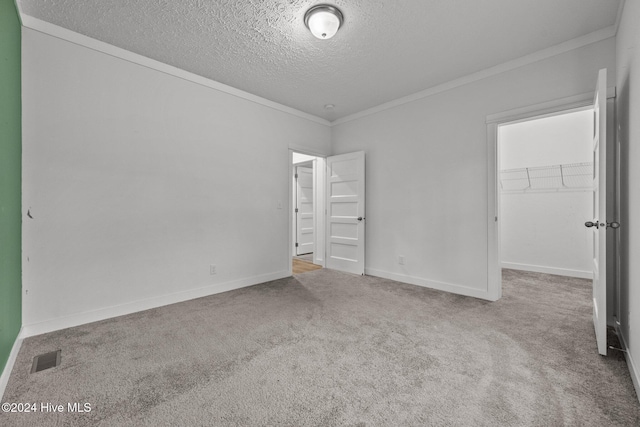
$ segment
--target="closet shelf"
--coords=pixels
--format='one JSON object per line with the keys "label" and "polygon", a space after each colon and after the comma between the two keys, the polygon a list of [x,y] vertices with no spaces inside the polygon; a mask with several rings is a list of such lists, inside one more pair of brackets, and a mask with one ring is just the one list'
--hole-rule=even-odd
{"label": "closet shelf", "polygon": [[584,190],[591,189],[593,185],[593,162],[577,163],[513,169],[500,170],[500,188],[502,192],[550,191],[569,190]]}

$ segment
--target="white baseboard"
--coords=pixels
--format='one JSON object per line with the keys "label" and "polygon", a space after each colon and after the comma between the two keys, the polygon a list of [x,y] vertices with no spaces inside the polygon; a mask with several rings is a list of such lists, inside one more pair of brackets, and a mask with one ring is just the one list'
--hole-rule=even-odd
{"label": "white baseboard", "polygon": [[8,383],[9,379],[23,340],[21,336],[22,334],[22,329],[18,335],[10,353],[9,357],[0,377],[0,402],[4,402],[3,398],[6,387]]}
{"label": "white baseboard", "polygon": [[182,291],[123,304],[75,314],[40,322],[23,325],[21,336],[24,338],[106,319],[176,303],[250,286],[291,276],[287,271],[280,271],[236,280],[184,291]]}
{"label": "white baseboard", "polygon": [[501,263],[502,268],[534,272],[558,275],[562,276],[573,277],[588,279],[592,279],[593,275],[592,271],[586,271],[560,268],[526,264],[506,262]]}
{"label": "white baseboard", "polygon": [[636,367],[625,338],[622,332],[618,323],[616,321],[615,328],[616,332],[620,340],[625,357],[631,378],[636,392],[636,396],[640,402],[640,376],[639,378],[640,371]]}
{"label": "white baseboard", "polygon": [[436,281],[417,277],[370,268],[365,268],[365,274],[419,286],[472,297],[488,300],[493,300],[486,289],[473,288],[465,286]]}

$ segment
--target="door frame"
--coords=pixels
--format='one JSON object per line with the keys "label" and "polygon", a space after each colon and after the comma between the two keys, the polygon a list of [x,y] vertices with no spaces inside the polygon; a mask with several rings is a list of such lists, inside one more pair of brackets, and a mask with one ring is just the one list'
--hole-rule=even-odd
{"label": "door frame", "polygon": [[325,184],[326,166],[326,155],[311,151],[303,148],[288,147],[288,168],[287,183],[288,205],[288,220],[287,267],[288,275],[292,276],[292,264],[291,259],[295,249],[294,244],[293,228],[295,219],[293,215],[294,205],[293,188],[292,179],[294,175],[293,154],[294,152],[316,157],[313,167],[314,201],[314,230],[316,234],[314,238],[314,250],[313,263],[325,267]]}
{"label": "door frame", "polygon": [[[493,114],[486,117],[487,135],[487,192],[488,198],[487,211],[487,298],[494,301],[502,298],[501,250],[500,245],[500,220],[499,173],[498,128],[503,125],[510,124],[587,109],[593,107],[593,92],[589,92],[578,95]],[[615,97],[615,87],[607,89],[607,100]],[[619,285],[618,280],[620,274],[615,274],[614,285],[617,299]],[[619,217],[618,199],[612,205],[615,212],[612,216]],[[615,239],[619,240],[619,233],[615,233]],[[610,130],[614,126],[608,126]],[[617,259],[617,255],[611,258]]]}

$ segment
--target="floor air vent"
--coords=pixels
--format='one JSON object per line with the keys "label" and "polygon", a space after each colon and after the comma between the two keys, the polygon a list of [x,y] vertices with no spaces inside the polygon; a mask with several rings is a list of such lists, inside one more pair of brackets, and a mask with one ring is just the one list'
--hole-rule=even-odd
{"label": "floor air vent", "polygon": [[59,366],[61,358],[61,350],[55,351],[36,356],[34,357],[32,366],[31,373],[39,372],[50,368]]}

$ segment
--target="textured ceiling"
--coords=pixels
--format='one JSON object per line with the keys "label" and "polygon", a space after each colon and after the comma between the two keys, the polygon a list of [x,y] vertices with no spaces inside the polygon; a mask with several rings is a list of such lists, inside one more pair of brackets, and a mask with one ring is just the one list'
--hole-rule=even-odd
{"label": "textured ceiling", "polygon": [[[316,40],[304,26],[303,15],[309,7],[322,1],[298,0],[20,0],[23,13],[105,42],[317,116],[332,120],[393,100],[607,27],[615,24],[619,0],[336,0],[328,3],[337,5],[344,13],[345,23],[336,36],[329,40]],[[335,104],[334,111],[324,110],[324,104]]]}

